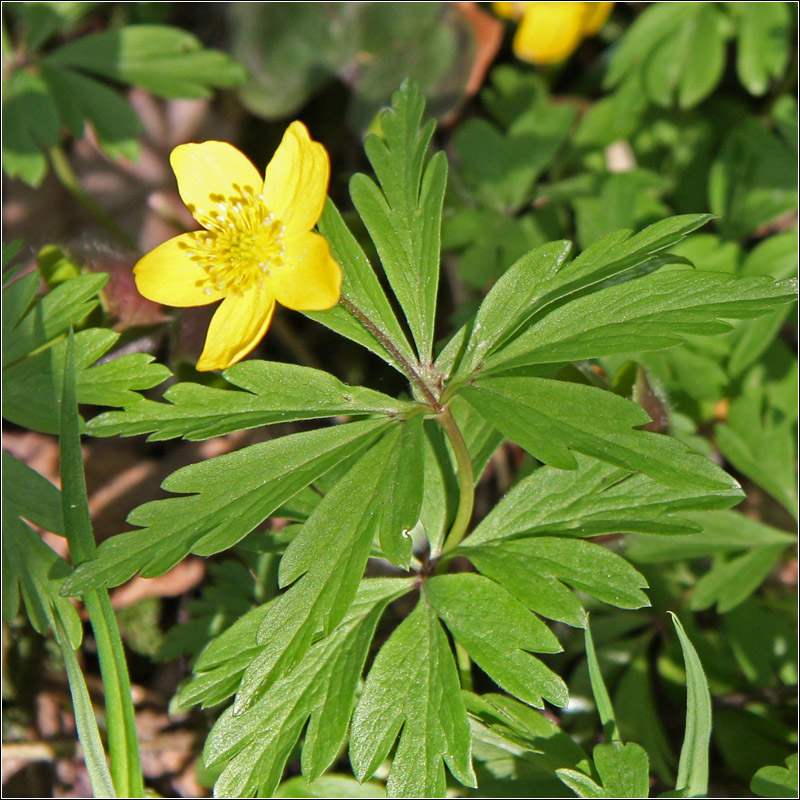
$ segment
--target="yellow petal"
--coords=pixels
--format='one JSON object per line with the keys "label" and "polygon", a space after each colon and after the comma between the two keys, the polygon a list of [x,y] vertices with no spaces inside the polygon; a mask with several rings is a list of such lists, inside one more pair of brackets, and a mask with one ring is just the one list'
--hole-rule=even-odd
{"label": "yellow petal", "polygon": [[581,30],[582,36],[586,37],[591,36],[598,32],[608,19],[614,6],[614,2],[587,2],[583,4],[584,6],[584,11]]}
{"label": "yellow petal", "polygon": [[177,146],[171,153],[170,162],[177,179],[179,192],[183,201],[202,225],[210,212],[218,210],[218,201],[212,200],[210,195],[221,195],[226,198],[238,195],[234,183],[242,189],[248,185],[257,194],[262,182],[261,175],[252,163],[236,148],[228,143],[217,141],[207,141],[199,144],[185,144]]}
{"label": "yellow petal", "polygon": [[288,234],[308,232],[315,226],[323,210],[328,187],[330,170],[328,155],[323,145],[311,140],[307,129],[301,122],[295,121],[289,125],[280,144],[267,168],[262,192],[265,205],[286,227]]}
{"label": "yellow petal", "polygon": [[221,299],[222,295],[217,289],[206,292],[204,280],[207,276],[204,270],[189,258],[190,252],[184,246],[193,243],[189,234],[183,234],[161,244],[138,261],[134,268],[134,276],[138,291],[149,300],[170,306],[183,307],[206,305]]}
{"label": "yellow petal", "polygon": [[524,4],[520,2],[492,2],[492,11],[502,18],[516,20],[521,16],[522,10]]}
{"label": "yellow petal", "polygon": [[264,287],[258,287],[241,295],[233,294],[226,297],[214,314],[209,327],[203,352],[196,366],[198,371],[220,370],[225,369],[243,358],[256,347],[265,334],[270,324],[274,310],[275,303],[270,291]]}
{"label": "yellow petal", "polygon": [[270,279],[270,287],[279,303],[288,308],[301,311],[324,310],[332,307],[339,301],[342,278],[341,268],[331,255],[327,241],[318,234],[311,232],[285,239],[286,255],[286,265],[274,271]]}
{"label": "yellow petal", "polygon": [[584,12],[583,3],[573,2],[531,2],[527,6],[513,42],[513,50],[517,57],[523,60],[538,64],[548,64],[560,62],[569,56],[577,47],[581,40],[582,21]]}

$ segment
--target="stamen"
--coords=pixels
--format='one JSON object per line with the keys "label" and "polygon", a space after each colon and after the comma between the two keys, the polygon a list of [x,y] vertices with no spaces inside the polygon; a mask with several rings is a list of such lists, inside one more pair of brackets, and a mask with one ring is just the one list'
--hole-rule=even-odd
{"label": "stamen", "polygon": [[205,215],[192,212],[205,229],[187,234],[189,241],[183,239],[177,244],[180,249],[190,251],[189,258],[207,274],[196,283],[206,293],[240,294],[264,284],[264,280],[284,265],[285,249],[282,240],[285,226],[265,207],[261,194],[257,194],[252,186],[233,184],[234,195],[226,197],[220,194],[210,193],[208,199],[213,206]]}

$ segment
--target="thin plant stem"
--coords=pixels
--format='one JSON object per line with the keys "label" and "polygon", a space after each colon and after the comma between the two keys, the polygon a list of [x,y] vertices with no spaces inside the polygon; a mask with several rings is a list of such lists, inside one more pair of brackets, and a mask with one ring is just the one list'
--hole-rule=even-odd
{"label": "thin plant stem", "polygon": [[[109,752],[111,764],[111,774],[117,794],[123,797],[143,797],[144,787],[135,724],[135,716],[125,655],[115,616],[106,589],[88,591],[83,597],[94,633],[105,694]],[[74,359],[74,337],[70,329],[64,371],[60,432],[60,444],[62,492],[62,505],[65,531],[75,566],[96,557],[96,546],[89,514],[81,450]]]}
{"label": "thin plant stem", "polygon": [[400,368],[420,391],[430,406],[437,412],[441,412],[443,408],[439,400],[421,376],[416,366],[403,356],[394,344],[366,314],[357,306],[342,296],[339,302],[352,314],[370,331],[386,350],[395,360]]}
{"label": "thin plant stem", "polygon": [[[474,476],[471,458],[466,443],[449,407],[445,407],[436,417],[447,435],[455,456],[458,476],[459,492],[459,503],[455,518],[445,540],[440,555],[444,555],[456,548],[465,535],[472,516],[474,501]],[[444,567],[444,562],[440,562],[440,566]]]}
{"label": "thin plant stem", "polygon": [[67,156],[61,147],[56,146],[49,149],[49,154],[54,173],[61,183],[96,220],[102,225],[105,230],[127,248],[134,252],[138,250],[136,242],[110,215],[106,213],[82,186]]}

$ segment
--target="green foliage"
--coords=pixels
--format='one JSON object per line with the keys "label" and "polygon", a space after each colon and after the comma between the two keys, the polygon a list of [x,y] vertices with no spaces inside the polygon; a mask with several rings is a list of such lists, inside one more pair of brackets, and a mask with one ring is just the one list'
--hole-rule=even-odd
{"label": "green foliage", "polygon": [[[364,146],[375,177],[356,174],[349,183],[356,225],[329,200],[318,227],[344,271],[341,303],[307,316],[380,358],[409,382],[400,398],[356,384],[369,368],[347,364],[349,385],[323,369],[253,359],[205,383],[174,382],[160,400],[140,395],[170,375],[145,354],[108,357],[117,342],[101,303],[105,278],[44,250],[39,273],[3,269],[4,415],[12,423],[61,437],[63,494],[23,463],[4,453],[4,617],[16,618],[22,607],[39,633],[53,631],[63,650],[85,740],[92,711],[78,684],[79,620],[66,594],[84,597],[105,666],[112,776],[119,795],[139,794],[124,659],[105,590],[135,576],[160,576],[190,554],[209,558],[207,584],[187,606],[192,620],[168,632],[160,656],[191,655],[193,667],[172,708],[215,708],[202,759],[219,796],[649,796],[652,773],[678,797],[707,794],[711,743],[731,773],[764,796],[783,796],[796,780],[796,759],[778,768],[795,744],[786,711],[767,701],[797,682],[796,637],[788,588],[774,579],[796,539],[784,530],[787,512],[796,516],[796,366],[786,334],[796,287],[796,106],[787,74],[793,13],[787,4],[682,3],[616,10],[615,48],[574,86],[570,72],[497,68],[467,117],[446,133],[452,171],[443,152],[429,153],[434,131],[419,84],[406,81],[379,118],[372,118],[400,74],[418,72],[438,111],[455,106],[473,62],[473,31],[449,4],[424,4],[407,14],[388,4],[281,5],[273,14],[247,3],[232,10],[234,51],[254,72],[238,95],[251,111],[271,119],[300,107],[334,75],[352,89],[349,118],[372,130]],[[10,68],[3,111],[8,172],[36,185],[48,169],[43,152],[91,123],[107,155],[134,157],[139,134],[136,116],[110,85],[136,85],[163,97],[201,97],[243,81],[242,68],[180,29],[151,24],[114,26],[81,36],[93,4],[9,4],[11,43],[28,47],[30,65]],[[201,440],[263,426],[274,438],[177,470],[162,486],[177,496],[140,505],[128,518],[134,529],[94,547],[81,469],[79,434]],[[710,96],[723,79],[729,49],[758,120],[740,100]],[[69,537],[74,571],[39,539],[33,525]],[[564,82],[580,93],[614,89],[596,103],[549,93]],[[96,736],[88,753],[95,781],[102,785],[105,758]],[[456,335],[440,343],[441,302],[452,314]],[[76,403],[107,408],[82,427]],[[711,695],[721,696],[711,739]],[[454,287],[452,309],[445,300],[443,274]],[[747,515],[731,510],[748,489]],[[680,758],[670,738],[685,729]],[[323,364],[342,362],[327,344]],[[621,37],[619,21],[636,16]]]}
{"label": "green foliage", "polygon": [[196,37],[177,28],[158,25],[131,25],[85,35],[65,43],[51,51],[42,54],[42,48],[55,34],[68,35],[95,4],[11,3],[11,13],[16,16],[16,33],[20,39],[13,44],[33,64],[33,68],[10,68],[3,78],[3,168],[10,177],[17,177],[34,187],[40,185],[48,170],[46,152],[59,144],[62,126],[73,136],[82,137],[86,125],[91,124],[101,148],[111,158],[137,159],[141,126],[137,115],[125,99],[98,78],[118,84],[138,86],[166,98],[210,96],[212,88],[238,86],[246,77],[243,68],[222,52],[205,49]]}
{"label": "green foliage", "polygon": [[[12,278],[3,286],[3,417],[12,422],[46,433],[56,433],[67,343],[64,337],[68,329],[83,323],[100,302],[99,293],[109,278],[104,274],[77,275],[61,283],[38,299],[35,299],[41,278],[39,271],[35,270],[16,279]],[[166,367],[153,363],[153,357],[142,354],[126,354],[102,364],[95,363],[111,350],[120,335],[105,328],[88,328],[75,335],[75,351],[79,402],[93,405],[120,406],[143,399],[138,392],[160,384],[171,374]]]}

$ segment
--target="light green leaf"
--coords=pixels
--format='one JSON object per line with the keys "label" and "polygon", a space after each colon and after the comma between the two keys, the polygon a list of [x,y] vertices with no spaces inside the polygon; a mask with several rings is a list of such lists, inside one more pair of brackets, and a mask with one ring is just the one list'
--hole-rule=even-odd
{"label": "light green leaf", "polygon": [[[245,709],[304,653],[318,634],[328,635],[343,618],[353,599],[376,536],[380,535],[381,540],[398,539],[417,522],[422,488],[417,474],[398,468],[398,459],[407,458],[409,446],[418,445],[421,428],[419,420],[405,425],[398,425],[367,451],[322,499],[287,549],[281,561],[278,578],[280,587],[295,584],[278,599],[273,610],[262,623],[258,637],[263,649],[247,669],[236,697],[236,712]],[[393,547],[403,556],[410,557],[410,550],[399,542]],[[389,506],[403,495],[405,500],[394,510]],[[393,524],[395,529],[379,530],[379,526]]]}
{"label": "light green leaf", "polygon": [[761,585],[785,549],[786,545],[757,547],[748,553],[738,556],[727,562],[719,562],[696,583],[690,602],[690,608],[696,611],[705,609],[717,603],[718,613],[724,614],[740,604]]}
{"label": "light green leaf", "polygon": [[353,604],[346,617],[331,635],[313,645],[292,672],[277,681],[260,700],[245,713],[235,714],[233,708],[226,711],[215,725],[206,742],[203,759],[207,766],[225,766],[214,788],[217,796],[240,797],[270,797],[279,783],[286,762],[307,722],[302,752],[303,775],[309,780],[317,779],[336,758],[344,743],[357,686],[377,623],[387,603],[409,590],[409,581],[398,579],[363,580]]}
{"label": "light green leaf", "polygon": [[737,53],[736,68],[740,81],[751,94],[760,96],[766,92],[772,80],[782,77],[786,69],[790,53],[791,27],[791,16],[788,4],[783,2],[772,2],[765,5],[753,2],[729,3],[728,7],[737,23]]}
{"label": "light green leaf", "polygon": [[[516,573],[522,572],[537,575],[549,575],[604,602],[623,608],[639,608],[649,605],[649,599],[640,589],[648,587],[645,578],[621,557],[601,545],[578,539],[534,536],[524,539],[506,540],[483,544],[477,547],[462,547],[457,551],[473,561],[479,569],[505,585],[508,579],[513,585],[526,583]],[[530,592],[526,592],[518,599],[538,604],[539,600]]]}
{"label": "light green leaf", "polygon": [[772,766],[760,768],[753,777],[750,784],[751,791],[758,796],[776,798],[793,798],[797,795],[799,778],[798,769],[798,755],[794,754],[786,759],[786,767]]}
{"label": "light green leaf", "polygon": [[562,651],[561,645],[547,627],[519,601],[499,585],[479,575],[462,573],[433,577],[424,584],[424,596],[458,642],[462,644],[476,663],[501,687],[530,705],[544,707],[543,698],[558,706],[565,706],[568,699],[566,686],[561,679],[528,651],[551,653]]}
{"label": "light green leaf", "polygon": [[603,785],[606,797],[633,798],[647,798],[649,794],[649,761],[646,751],[636,743],[599,744],[593,751],[593,760]]}
{"label": "light green leaf", "polygon": [[281,783],[273,797],[284,798],[386,798],[386,789],[380,784],[375,782],[359,783],[353,778],[345,775],[328,774],[310,782],[301,776],[292,777]]}
{"label": "light green leaf", "polygon": [[733,327],[722,320],[757,316],[792,300],[797,295],[795,282],[775,282],[768,278],[749,278],[737,280],[719,273],[675,270],[654,274],[595,292],[568,302],[539,319],[527,330],[485,362],[485,372],[490,373],[524,366],[582,360],[618,353],[665,349],[681,343],[690,335],[725,333]]}
{"label": "light green leaf", "polygon": [[[398,356],[411,364],[415,360],[413,351],[396,317],[372,267],[358,242],[345,223],[333,203],[328,199],[319,224],[320,233],[328,240],[333,256],[343,268],[342,296],[347,303],[341,303],[324,312],[306,312],[307,316],[365,347],[402,372],[402,368]],[[391,343],[388,348],[383,342],[387,339]]]}
{"label": "light green leaf", "polygon": [[453,656],[446,637],[431,607],[422,600],[391,635],[376,657],[366,681],[353,718],[350,739],[350,759],[357,779],[361,781],[372,776],[388,754],[399,734],[399,742],[395,753],[387,787],[389,797],[444,797],[446,785],[443,761],[457,780],[468,787],[476,785],[471,763],[471,745],[470,732]]}
{"label": "light green leaf", "polygon": [[576,469],[578,465],[571,451],[575,450],[632,471],[639,471],[673,488],[717,490],[730,487],[730,479],[711,462],[689,452],[683,444],[670,437],[635,429],[650,422],[649,415],[639,406],[618,396],[593,387],[538,378],[510,377],[482,378],[461,390],[462,396],[483,416],[504,434],[540,460],[562,469]]}
{"label": "light green leaf", "polygon": [[610,796],[604,792],[603,787],[599,785],[586,775],[580,771],[564,768],[556,770],[556,774],[563,783],[575,792],[578,797],[593,798],[602,798]]}
{"label": "light green leaf", "polygon": [[686,512],[683,516],[702,530],[697,533],[665,537],[644,535],[635,537],[628,545],[625,556],[638,563],[654,563],[704,557],[717,554],[748,550],[754,547],[789,546],[796,542],[796,536],[752,519],[743,514],[731,511],[713,511],[709,512]]}
{"label": "light green leaf", "polygon": [[435,126],[432,121],[419,130],[425,103],[416,84],[407,83],[393,96],[393,108],[380,116],[383,139],[372,133],[365,142],[366,151],[380,184],[380,188],[367,176],[360,174],[354,176],[350,184],[351,197],[375,244],[388,280],[406,316],[422,362],[431,362],[439,271],[441,214],[447,175],[447,162],[443,153],[435,155],[425,166],[425,154]]}
{"label": "light green leaf", "polygon": [[364,447],[387,423],[382,420],[371,420],[292,435],[254,445],[235,452],[185,467],[172,474],[162,485],[166,490],[191,495],[144,504],[132,512],[128,521],[145,529],[119,534],[104,542],[98,550],[98,558],[81,566],[64,589],[65,593],[81,593],[99,585],[119,585],[139,570],[146,578],[162,574],[191,552],[205,556],[219,552],[235,544],[281,505],[344,458]]}
{"label": "light green leaf", "polygon": [[151,434],[149,440],[162,440],[179,436],[193,441],[265,425],[341,415],[383,414],[392,417],[413,412],[418,406],[363,387],[349,387],[325,371],[290,364],[249,360],[227,369],[222,375],[229,383],[246,391],[232,391],[213,388],[191,383],[181,383],[170,387],[164,396],[169,404],[140,399],[118,412],[108,412],[93,419],[86,428],[88,432],[97,436]]}
{"label": "light green leaf", "polygon": [[46,57],[45,63],[57,67],[70,67],[117,81],[141,87],[165,98],[187,97],[194,98],[211,96],[210,87],[228,87],[237,85],[245,79],[245,70],[221,51],[203,49],[201,42],[191,34],[178,28],[156,25],[130,25],[125,27],[91,34],[68,43]]}
{"label": "light green leaf", "polygon": [[701,523],[688,512],[693,509],[724,508],[739,502],[744,496],[731,477],[726,488],[712,491],[689,487],[681,491],[666,487],[643,474],[630,471],[577,454],[578,470],[566,471],[550,467],[541,467],[514,487],[487,515],[465,541],[467,547],[502,539],[530,535],[592,536],[606,533],[632,532],[661,534],[700,530]]}
{"label": "light green leaf", "polygon": [[605,684],[596,652],[591,630],[587,620],[584,637],[590,681],[596,708],[601,721],[606,738],[612,742],[622,742],[618,729],[613,706]]}
{"label": "light green leaf", "polygon": [[705,797],[708,789],[708,753],[712,723],[711,699],[705,673],[696,651],[676,615],[670,612],[681,646],[686,667],[687,699],[686,725],[678,772],[676,789],[685,797]]}

